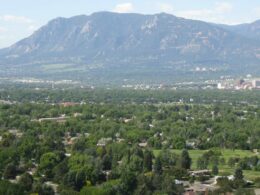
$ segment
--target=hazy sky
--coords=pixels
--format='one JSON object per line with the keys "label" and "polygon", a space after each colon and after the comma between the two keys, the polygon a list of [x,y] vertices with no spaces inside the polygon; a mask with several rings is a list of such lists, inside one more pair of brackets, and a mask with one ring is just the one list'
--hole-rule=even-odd
{"label": "hazy sky", "polygon": [[57,17],[68,17],[76,15],[84,14],[88,15],[94,12],[101,11],[130,12],[148,14],[152,14],[161,12],[165,12],[186,18],[197,19],[216,23],[235,24],[250,22],[260,19],[260,0],[196,0],[128,0],[124,1],[120,0],[0,0],[0,48],[8,46],[23,38],[28,36],[41,26],[45,24],[50,20]]}

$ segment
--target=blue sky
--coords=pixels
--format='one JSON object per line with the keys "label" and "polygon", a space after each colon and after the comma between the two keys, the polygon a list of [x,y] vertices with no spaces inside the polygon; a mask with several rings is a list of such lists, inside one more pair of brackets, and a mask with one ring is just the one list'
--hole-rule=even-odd
{"label": "blue sky", "polygon": [[28,36],[41,26],[45,24],[50,20],[57,17],[70,17],[76,15],[84,14],[88,15],[94,12],[101,11],[128,12],[151,14],[165,12],[186,18],[197,19],[210,22],[230,24],[237,24],[254,21],[260,19],[260,0],[177,0],[98,0],[92,1],[94,0],[0,0],[0,48],[9,46],[21,39]]}

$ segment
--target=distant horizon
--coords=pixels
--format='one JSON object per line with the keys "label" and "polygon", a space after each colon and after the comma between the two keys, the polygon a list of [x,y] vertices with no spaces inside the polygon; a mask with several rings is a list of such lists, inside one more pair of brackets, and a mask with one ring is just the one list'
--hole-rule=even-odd
{"label": "distant horizon", "polygon": [[77,0],[76,3],[69,0],[56,0],[46,4],[46,0],[39,0],[35,1],[31,0],[20,0],[22,1],[11,0],[1,2],[0,13],[0,48],[9,47],[18,41],[31,35],[34,31],[38,29],[49,21],[56,18],[61,17],[68,18],[79,15],[90,15],[94,13],[102,11],[120,13],[132,13],[150,15],[161,13],[165,13],[187,19],[198,20],[211,23],[233,25],[255,22],[260,19],[260,2],[257,0],[246,2],[242,0],[209,0],[205,2],[205,0],[185,0],[181,1],[173,0],[151,0],[147,1],[129,0],[125,1],[119,0],[104,1],[98,0],[94,2],[89,0]]}

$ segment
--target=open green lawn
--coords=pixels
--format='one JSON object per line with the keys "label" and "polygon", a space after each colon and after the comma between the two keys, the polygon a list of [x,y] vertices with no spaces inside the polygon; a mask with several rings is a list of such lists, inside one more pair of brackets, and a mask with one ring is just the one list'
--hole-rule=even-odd
{"label": "open green lawn", "polygon": [[[241,158],[255,156],[256,154],[250,151],[246,150],[238,150],[222,149],[224,150],[220,150],[222,154],[222,157],[224,157],[226,161],[227,162],[229,158],[234,157],[239,157]],[[197,160],[203,153],[207,151],[208,150],[189,150],[190,157],[192,158],[192,169],[196,169],[197,165],[196,164]],[[260,177],[260,171],[255,171],[249,170],[251,171],[243,170],[244,174],[247,179],[253,180],[257,177]],[[225,174],[226,173],[233,174],[235,167],[233,168],[231,168],[227,165],[221,165],[220,167],[219,165],[220,175],[221,173]],[[180,155],[182,150],[170,150],[173,152]],[[157,156],[159,155],[160,150],[154,150],[154,155]],[[257,156],[260,158],[260,155]]]}
{"label": "open green lawn", "polygon": [[82,66],[78,66],[71,64],[46,64],[48,65],[43,65],[41,66],[43,71],[51,71],[57,73],[69,72],[78,71],[85,71],[86,69],[86,68]]}
{"label": "open green lawn", "polygon": [[47,71],[50,70],[58,70],[70,67],[71,66],[73,65],[71,64],[45,64],[47,65],[42,65],[42,68]]}

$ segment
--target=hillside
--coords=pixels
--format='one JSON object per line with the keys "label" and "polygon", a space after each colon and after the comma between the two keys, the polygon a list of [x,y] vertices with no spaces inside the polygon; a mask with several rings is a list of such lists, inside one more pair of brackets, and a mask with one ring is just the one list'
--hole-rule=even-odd
{"label": "hillside", "polygon": [[[246,25],[242,25],[234,27],[219,26],[200,21],[191,20],[180,18],[164,13],[153,15],[127,14],[121,14],[106,12],[100,12],[87,16],[83,15],[70,18],[58,18],[51,21],[29,37],[18,42],[11,47],[0,50],[0,64],[2,72],[8,75],[45,76],[51,76],[59,78],[85,79],[95,78],[99,77],[106,78],[106,82],[110,83],[110,79],[117,79],[121,81],[125,79],[139,80],[156,76],[160,81],[183,73],[185,77],[197,67],[205,67],[211,70],[215,70],[213,74],[233,73],[238,74],[250,73],[250,71],[260,73],[260,43],[257,38],[260,31],[256,27],[254,31]],[[25,70],[30,67],[30,72]],[[251,29],[251,31],[247,30],[242,29]]]}

